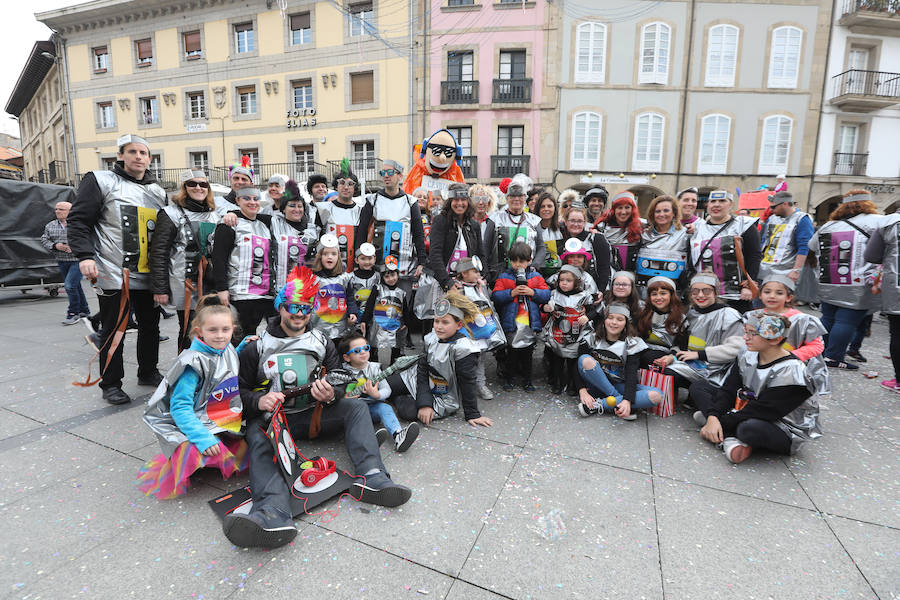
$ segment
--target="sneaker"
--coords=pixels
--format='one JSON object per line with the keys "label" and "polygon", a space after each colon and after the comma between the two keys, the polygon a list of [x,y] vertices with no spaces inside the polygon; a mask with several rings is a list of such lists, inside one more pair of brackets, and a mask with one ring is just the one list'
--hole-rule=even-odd
{"label": "sneaker", "polygon": [[707,422],[707,419],[702,412],[698,410],[693,413],[693,419],[696,424],[701,427],[705,426]]}
{"label": "sneaker", "polygon": [[159,342],[164,342],[169,340],[171,338],[170,337],[166,335],[160,334],[158,337]]}
{"label": "sneaker", "polygon": [[595,403],[595,408],[590,408],[581,401],[578,406],[578,410],[579,414],[583,417],[589,417],[598,414],[599,409]]}
{"label": "sneaker", "polygon": [[298,531],[290,518],[275,510],[264,508],[246,515],[233,513],[226,516],[223,522],[223,530],[226,537],[235,546],[247,548],[251,547],[274,548],[280,547],[291,542],[296,536]]}
{"label": "sneaker", "polygon": [[388,507],[394,507],[399,506],[407,502],[411,496],[411,490],[407,487],[396,484],[385,474],[381,471],[365,477],[365,481],[358,481],[351,486],[350,493],[362,502]]}
{"label": "sneaker", "polygon": [[112,405],[120,405],[130,403],[132,400],[129,395],[122,390],[121,387],[111,387],[103,389],[103,394],[102,392],[103,399]]}
{"label": "sneaker", "polygon": [[511,380],[506,380],[503,385],[503,389],[506,391],[511,391],[515,389],[515,385],[514,384]]}
{"label": "sneaker", "polygon": [[67,315],[67,316],[61,323],[64,325],[72,325],[76,324],[80,321],[80,317],[77,315]]}
{"label": "sneaker", "polygon": [[176,316],[175,312],[169,312],[164,309],[160,306],[160,313],[164,320],[170,319],[175,316]]}
{"label": "sneaker", "polygon": [[730,462],[738,464],[747,459],[752,454],[752,447],[742,442],[738,438],[731,437],[723,439],[723,451]]}
{"label": "sneaker", "polygon": [[866,363],[867,359],[860,354],[859,351],[848,351],[847,356],[853,359],[858,362],[862,363]]}
{"label": "sneaker", "polygon": [[417,438],[419,433],[419,427],[416,422],[412,422],[405,428],[400,430],[394,435],[395,449],[398,452],[404,452],[409,449],[409,448]]}
{"label": "sneaker", "polygon": [[90,315],[81,315],[80,321],[81,321],[83,325],[87,328],[90,334],[95,334],[97,333],[90,319]]}
{"label": "sneaker", "polygon": [[550,387],[550,391],[552,395],[559,395],[561,394],[563,390],[563,386],[560,384],[556,382],[552,382],[549,387]]}
{"label": "sneaker", "polygon": [[830,359],[825,358],[825,363],[827,367],[849,370],[858,370],[859,366],[855,364],[842,361],[837,361]]}
{"label": "sneaker", "polygon": [[157,370],[149,375],[145,376],[138,376],[138,385],[145,386],[149,386],[156,387],[161,383],[163,379],[163,375]]}
{"label": "sneaker", "polygon": [[85,336],[86,344],[93,348],[95,352],[99,352],[102,341],[101,337],[99,333],[92,333]]}
{"label": "sneaker", "polygon": [[482,400],[490,400],[494,399],[494,395],[486,385],[479,387],[478,394]]}
{"label": "sneaker", "polygon": [[531,381],[528,381],[523,383],[522,387],[525,392],[532,392],[536,391],[537,388],[535,387]]}
{"label": "sneaker", "polygon": [[890,380],[886,380],[882,381],[880,385],[884,388],[896,393],[900,393],[900,386],[894,378]]}
{"label": "sneaker", "polygon": [[391,437],[390,434],[386,428],[382,427],[375,431],[375,435],[377,443],[379,447],[383,445],[385,441]]}

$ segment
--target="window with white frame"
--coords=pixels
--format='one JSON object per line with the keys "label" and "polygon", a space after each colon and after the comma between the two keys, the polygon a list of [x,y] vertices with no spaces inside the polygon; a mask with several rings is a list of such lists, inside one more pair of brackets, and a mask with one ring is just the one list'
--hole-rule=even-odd
{"label": "window with white frame", "polygon": [[721,24],[710,28],[708,32],[708,40],[705,82],[705,86],[718,87],[734,87],[735,79],[739,30],[735,25]]}
{"label": "window with white frame", "polygon": [[159,123],[159,116],[158,99],[155,97],[143,97],[139,101],[141,112],[141,122],[144,124],[155,124]]}
{"label": "window with white frame", "polygon": [[298,145],[293,147],[294,165],[297,172],[296,178],[299,179],[307,178],[309,174],[315,173],[314,153],[314,149],[312,145]]}
{"label": "window with white frame", "polygon": [[189,153],[191,168],[195,170],[200,170],[207,171],[209,166],[208,152],[203,151],[198,152],[191,152]]}
{"label": "window with white frame", "polygon": [[135,46],[137,62],[137,66],[148,66],[152,64],[153,58],[152,39],[135,40]]}
{"label": "window with white frame", "polygon": [[257,114],[257,96],[255,86],[243,86],[237,88],[239,110],[239,114],[244,115]]}
{"label": "window with white frame", "polygon": [[311,43],[311,21],[309,12],[297,14],[289,16],[290,22],[290,44],[293,46],[307,44]]}
{"label": "window with white frame", "polygon": [[160,179],[162,170],[161,156],[157,154],[152,154],[150,163],[147,170],[157,179]]}
{"label": "window with white frame", "polygon": [[605,79],[606,25],[596,22],[586,22],[578,25],[576,36],[576,49],[575,82],[603,83]]}
{"label": "window with white frame", "polygon": [[447,53],[447,70],[448,81],[456,82],[473,80],[473,73],[474,53],[470,50],[466,51],[451,51]]}
{"label": "window with white frame", "polygon": [[375,168],[375,144],[374,140],[367,140],[363,141],[357,141],[352,143],[352,152],[353,164],[358,168],[370,170]]}
{"label": "window with white frame", "polygon": [[499,79],[508,80],[521,80],[525,78],[526,72],[526,50],[501,50],[499,57]]}
{"label": "window with white frame", "polygon": [[238,155],[241,157],[245,156],[249,157],[250,165],[255,174],[254,179],[254,184],[256,179],[258,179],[260,170],[260,161],[259,150],[255,146],[250,148],[243,148],[238,150]]}
{"label": "window with white frame", "polygon": [[768,80],[768,88],[797,88],[799,65],[803,35],[801,29],[791,26],[783,26],[775,29],[772,34]]}
{"label": "window with white frame", "polygon": [[453,135],[457,143],[463,149],[463,157],[468,157],[472,155],[472,127],[447,127],[448,131]]}
{"label": "window with white frame", "polygon": [[95,73],[102,73],[108,70],[110,62],[107,46],[93,48],[93,67]]}
{"label": "window with white frame", "polygon": [[661,169],[661,162],[664,138],[665,120],[663,115],[656,113],[644,113],[637,116],[635,123],[634,142],[634,152],[632,169],[636,170],[657,171]]}
{"label": "window with white frame", "polygon": [[645,25],[642,29],[641,44],[641,61],[638,82],[645,83],[667,84],[668,80],[668,75],[670,48],[671,29],[666,23],[657,22]]}
{"label": "window with white frame", "polygon": [[292,82],[293,102],[293,109],[305,109],[313,107],[313,93],[311,80],[307,79],[308,80],[300,80]]}
{"label": "window with white frame", "polygon": [[765,119],[763,124],[759,166],[758,171],[764,174],[776,174],[786,172],[788,165],[793,119],[783,115],[775,115]]}
{"label": "window with white frame", "polygon": [[189,119],[202,119],[206,118],[205,94],[202,92],[192,92],[187,94],[189,109]]}
{"label": "window with white frame", "polygon": [[497,154],[500,156],[520,156],[524,155],[524,126],[499,126],[498,131]]}
{"label": "window with white frame", "polygon": [[235,43],[235,48],[237,53],[247,53],[255,51],[255,37],[252,22],[248,22],[234,25]]}
{"label": "window with white frame", "polygon": [[573,114],[572,124],[572,142],[570,165],[572,169],[583,170],[596,170],[600,168],[600,146],[602,118],[599,113],[586,111]]}
{"label": "window with white frame", "polygon": [[369,34],[374,28],[374,11],[372,2],[362,2],[349,5],[348,15],[349,21],[349,36],[360,36]]}
{"label": "window with white frame", "polygon": [[97,104],[98,114],[98,128],[115,128],[115,114],[112,102],[102,102]]}
{"label": "window with white frame", "polygon": [[704,117],[701,122],[700,145],[698,161],[698,172],[722,174],[726,172],[727,168],[730,138],[731,118],[721,114],[712,114]]}

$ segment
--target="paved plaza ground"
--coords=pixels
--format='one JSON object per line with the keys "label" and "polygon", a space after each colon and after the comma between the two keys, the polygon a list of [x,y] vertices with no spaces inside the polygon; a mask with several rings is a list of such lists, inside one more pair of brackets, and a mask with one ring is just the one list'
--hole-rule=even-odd
{"label": "paved plaza ground", "polygon": [[[384,447],[384,459],[395,480],[414,489],[410,503],[392,510],[348,500],[326,504],[338,516],[303,517],[294,544],[274,551],[236,549],[226,539],[207,501],[248,482],[245,475],[224,482],[217,473],[201,473],[181,500],[162,501],[142,496],[133,483],[138,469],[159,447],[140,419],[150,388],[136,386],[133,333],[126,337],[126,389],[136,401],[121,408],[105,405],[97,388],[81,389],[70,383],[84,378],[91,351],[82,342],[83,326],[62,327],[66,299],[0,291],[0,528],[0,591],[7,598],[166,598],[414,599],[485,600],[505,598],[750,599],[900,598],[900,396],[879,388],[878,381],[891,376],[886,322],[877,316],[862,351],[882,376],[872,381],[857,373],[832,371],[834,395],[821,409],[825,436],[792,457],[757,455],[738,467],[701,439],[687,410],[665,420],[649,414],[629,423],[607,416],[584,419],[576,416],[572,398],[552,397],[543,383],[535,393],[504,394],[495,381],[490,385],[499,398],[481,406],[496,426],[474,430],[458,416],[434,423],[405,455]],[[350,465],[341,438],[300,446],[307,455],[321,454]],[[161,345],[161,371],[174,359],[175,318],[161,324],[173,339]]]}

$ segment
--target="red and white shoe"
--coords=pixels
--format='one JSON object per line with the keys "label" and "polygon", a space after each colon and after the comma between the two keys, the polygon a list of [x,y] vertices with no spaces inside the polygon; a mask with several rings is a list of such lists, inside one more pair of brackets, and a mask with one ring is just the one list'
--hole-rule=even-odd
{"label": "red and white shoe", "polygon": [[723,439],[723,451],[730,462],[738,464],[747,459],[752,454],[752,447],[742,442],[738,438],[732,437]]}

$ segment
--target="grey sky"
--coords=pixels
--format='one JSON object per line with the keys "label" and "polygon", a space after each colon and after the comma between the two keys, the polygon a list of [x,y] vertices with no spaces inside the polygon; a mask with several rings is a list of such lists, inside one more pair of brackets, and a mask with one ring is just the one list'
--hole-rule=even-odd
{"label": "grey sky", "polygon": [[[6,58],[0,64],[0,109],[5,106],[35,42],[49,39],[52,32],[44,25],[35,20],[34,13],[46,11],[82,3],[85,0],[33,0],[26,2],[7,0],[4,4],[3,16],[7,25],[4,28],[4,35],[0,37],[0,54]],[[18,124],[16,120],[4,112],[0,120],[0,131],[19,136]]]}

